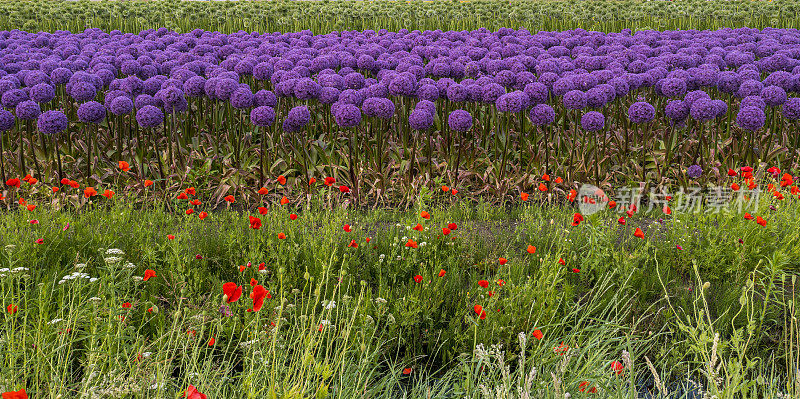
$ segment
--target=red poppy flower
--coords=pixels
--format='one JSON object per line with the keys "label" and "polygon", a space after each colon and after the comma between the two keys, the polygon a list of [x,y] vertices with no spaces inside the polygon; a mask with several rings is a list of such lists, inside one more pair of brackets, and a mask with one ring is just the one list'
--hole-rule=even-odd
{"label": "red poppy flower", "polygon": [[550,180],[550,176],[548,174],[544,174],[542,177],[542,180],[545,181],[549,182]]}
{"label": "red poppy flower", "polygon": [[316,183],[316,179],[312,177],[312,178],[309,179],[309,185],[314,185],[312,184]]}
{"label": "red poppy flower", "polygon": [[553,181],[557,184],[561,184],[563,181],[564,180],[560,177],[556,177],[555,181]]}
{"label": "red poppy flower", "polygon": [[196,191],[195,187],[190,187],[185,190],[185,193],[193,196],[196,195]]}
{"label": "red poppy flower", "polygon": [[34,184],[38,183],[38,179],[34,178],[31,177],[31,178],[27,180],[28,184],[31,185],[36,185]]}
{"label": "red poppy flower", "polygon": [[731,189],[734,191],[738,191],[740,188],[740,186],[736,183],[732,183],[731,185]]}
{"label": "red poppy flower", "polygon": [[63,178],[60,180],[60,184],[63,185],[67,186],[70,185],[70,180],[66,178]]}
{"label": "red poppy flower", "polygon": [[480,280],[478,283],[479,286],[483,288],[488,288],[489,282],[486,280]]}
{"label": "red poppy flower", "polygon": [[579,213],[574,213],[573,217],[572,226],[577,226],[584,220],[583,216]]}
{"label": "red poppy flower", "polygon": [[2,395],[2,399],[28,399],[28,395],[26,393],[25,389],[22,389],[18,391],[12,391],[3,393]]}
{"label": "red poppy flower", "polygon": [[190,215],[194,213],[194,209],[190,208],[185,211],[186,215]]}
{"label": "red poppy flower", "polygon": [[249,216],[250,228],[253,229],[260,229],[262,224],[261,219],[253,216]]}
{"label": "red poppy flower", "polygon": [[479,305],[475,304],[473,309],[476,314],[481,314],[479,313],[483,312],[483,309],[481,305]]}
{"label": "red poppy flower", "polygon": [[167,238],[170,240],[174,240],[175,238],[175,236],[171,234],[167,235]]}
{"label": "red poppy flower", "polygon": [[413,241],[414,240],[409,239],[407,243],[406,242],[405,247],[412,248],[416,249],[418,246],[417,242]]}
{"label": "red poppy flower", "polygon": [[122,308],[124,308],[128,309],[132,308],[132,304],[128,302],[126,302],[122,304]]}
{"label": "red poppy flower", "polygon": [[332,186],[334,183],[335,185],[336,180],[334,177],[326,177],[324,180],[324,184],[327,186]]}
{"label": "red poppy flower", "polygon": [[233,195],[229,195],[225,197],[224,196],[224,200],[230,203],[234,203],[235,201],[235,199]]}
{"label": "red poppy flower", "polygon": [[126,172],[130,170],[130,166],[128,162],[124,161],[119,161],[118,164],[119,169],[124,172]]}
{"label": "red poppy flower", "polygon": [[743,172],[750,173],[753,171],[753,168],[749,166],[744,166],[739,169]]}
{"label": "red poppy flower", "polygon": [[33,204],[29,204],[25,206],[28,211],[32,211],[35,210],[37,206]]}
{"label": "red poppy flower", "polygon": [[267,188],[263,187],[259,189],[258,192],[259,195],[267,195],[269,192]]}
{"label": "red poppy flower", "polygon": [[17,306],[13,304],[9,304],[6,308],[7,313],[12,314],[16,313],[18,311],[18,307]]}
{"label": "red poppy flower", "polygon": [[191,201],[190,200],[190,204],[194,206],[198,206],[202,204],[200,200],[199,199],[195,199]]}
{"label": "red poppy flower", "polygon": [[543,334],[540,330],[536,329],[537,330],[534,330],[532,334],[535,339],[539,340],[543,339]]}
{"label": "red poppy flower", "polygon": [[285,196],[283,196],[280,202],[281,205],[285,205],[289,203],[289,199]]}
{"label": "red poppy flower", "polygon": [[621,225],[625,225],[626,223],[626,221],[624,217],[620,217],[618,220],[618,223]]}
{"label": "red poppy flower", "polygon": [[734,170],[729,168],[727,174],[732,177],[737,175],[737,172]]}
{"label": "red poppy flower", "polygon": [[223,284],[223,288],[224,300],[228,303],[232,303],[237,301],[241,297],[242,291],[242,287],[237,285],[233,282],[228,282]]}
{"label": "red poppy flower", "polygon": [[588,381],[584,381],[579,384],[579,391],[581,392],[585,392],[588,387],[590,393],[597,393],[597,389],[598,388],[594,387],[589,388],[590,384]]}
{"label": "red poppy flower", "polygon": [[442,230],[442,234],[445,235],[445,236],[450,234],[451,232],[451,230],[447,228],[443,228]]}
{"label": "red poppy flower", "polygon": [[202,260],[203,258],[203,256],[199,254],[196,254],[195,257],[196,260]]}
{"label": "red poppy flower", "polygon": [[424,230],[422,229],[424,229],[422,225],[418,223],[414,228],[413,226],[413,230],[419,231],[420,232]]}
{"label": "red poppy flower", "polygon": [[576,268],[573,268],[572,271],[573,273],[577,273],[576,274],[580,272],[580,269]]}
{"label": "red poppy flower", "polygon": [[355,248],[359,247],[358,246],[358,245],[354,239],[348,244],[348,247]]}
{"label": "red poppy flower", "polygon": [[540,183],[538,186],[538,190],[542,192],[546,192],[548,190],[547,186],[543,183]]}
{"label": "red poppy flower", "polygon": [[152,313],[153,311],[153,307],[149,307],[146,311],[148,313]]}
{"label": "red poppy flower", "polygon": [[417,283],[422,283],[423,281],[423,277],[420,275],[415,275],[413,278],[413,280]]}
{"label": "red poppy flower", "polygon": [[746,220],[752,220],[754,218],[751,214],[747,213],[745,213],[744,218]]}
{"label": "red poppy flower", "polygon": [[505,265],[507,263],[507,259],[506,259],[502,257],[501,256],[498,260],[499,264],[501,265]]}
{"label": "red poppy flower", "polygon": [[762,226],[763,227],[765,227],[767,222],[766,221],[766,220],[759,216],[756,219],[756,223]]}
{"label": "red poppy flower", "polygon": [[342,185],[339,187],[339,191],[342,193],[348,193],[350,192],[350,188],[344,185]]}
{"label": "red poppy flower", "polygon": [[427,220],[430,219],[431,215],[426,211],[422,211],[420,215],[422,218]]}
{"label": "red poppy flower", "polygon": [[662,212],[667,215],[670,215],[672,212],[671,208],[669,206],[665,205],[662,209]]}
{"label": "red poppy flower", "polygon": [[156,277],[156,273],[154,270],[148,269],[144,272],[143,281],[148,281],[150,278],[155,277]]}
{"label": "red poppy flower", "polygon": [[[190,385],[184,393],[184,397],[188,399],[207,399],[206,395],[199,392],[194,386]],[[211,346],[214,343],[210,343]]]}
{"label": "red poppy flower", "polygon": [[409,375],[412,371],[412,369],[410,368],[404,368],[402,372],[404,376],[405,375]]}
{"label": "red poppy flower", "polygon": [[32,219],[34,220],[30,220],[29,223],[35,225],[39,224],[39,221],[36,219]]}
{"label": "red poppy flower", "polygon": [[438,274],[438,277],[443,277],[446,273],[447,272],[443,269],[441,269]]}
{"label": "red poppy flower", "polygon": [[570,202],[574,202],[577,196],[577,191],[573,189],[571,189],[567,197]]}
{"label": "red poppy flower", "polygon": [[44,241],[41,237],[39,240],[38,238],[35,242],[40,245],[44,243]]}
{"label": "red poppy flower", "polygon": [[251,294],[250,293],[250,297],[253,301],[253,305],[252,310],[256,312],[262,308],[263,304],[268,292],[263,286],[259,285],[255,285]]}
{"label": "red poppy flower", "polygon": [[277,178],[278,183],[282,185],[285,185],[287,181],[285,176],[281,175]]}
{"label": "red poppy flower", "polygon": [[343,230],[348,233],[352,231],[352,229],[350,225],[349,224],[345,224],[343,227]]}
{"label": "red poppy flower", "polygon": [[294,221],[295,220],[298,218],[298,215],[293,213],[294,214],[290,214],[290,220]]}
{"label": "red poppy flower", "polygon": [[501,287],[505,285],[506,282],[504,280],[500,279],[499,278],[496,282],[497,285]]}
{"label": "red poppy flower", "polygon": [[565,262],[563,258],[560,258],[558,261],[559,264],[563,266],[565,265]]}
{"label": "red poppy flower", "polygon": [[97,195],[99,193],[92,187],[86,187],[88,188],[84,189],[84,194],[85,198],[89,198]]}
{"label": "red poppy flower", "polygon": [[644,234],[642,230],[640,228],[636,228],[635,233],[634,231],[634,236],[638,238],[642,239],[644,238]]}
{"label": "red poppy flower", "polygon": [[182,200],[188,199],[188,194],[187,196],[186,192],[182,192],[175,198]]}
{"label": "red poppy flower", "polygon": [[278,239],[282,240],[285,239],[286,239],[286,235],[282,232],[278,234]]}
{"label": "red poppy flower", "polygon": [[522,192],[520,195],[522,201],[527,201],[529,198],[529,194]]}
{"label": "red poppy flower", "polygon": [[261,271],[266,269],[265,263],[263,262],[261,262],[258,267],[258,270]]}
{"label": "red poppy flower", "polygon": [[144,182],[144,187],[149,187],[153,185],[154,183],[153,181],[149,180],[146,179]]}
{"label": "red poppy flower", "polygon": [[773,174],[773,176],[777,176],[781,172],[779,168],[775,167],[770,167],[772,168],[767,169],[767,172],[771,174]]}
{"label": "red poppy flower", "polygon": [[793,178],[790,174],[786,173],[782,177],[780,184],[781,187],[786,187],[791,185],[794,183]]}
{"label": "red poppy flower", "polygon": [[208,342],[208,346],[214,346],[216,341],[215,338],[216,337],[211,337]]}
{"label": "red poppy flower", "polygon": [[445,185],[444,185],[441,187],[442,191],[447,192],[451,191],[450,190],[450,187],[449,187]]}
{"label": "red poppy flower", "polygon": [[6,181],[6,185],[9,186],[18,188],[21,186],[21,182],[20,179],[16,178],[13,178]]}
{"label": "red poppy flower", "polygon": [[107,198],[110,199],[114,196],[115,193],[111,190],[105,189],[102,195]]}
{"label": "red poppy flower", "polygon": [[203,220],[208,217],[208,213],[204,211],[203,211],[199,213],[198,216],[200,220]]}
{"label": "red poppy flower", "polygon": [[370,239],[372,238],[368,237],[364,240],[368,243],[372,240]]}
{"label": "red poppy flower", "polygon": [[611,368],[614,373],[618,375],[622,374],[622,373],[624,369],[624,365],[618,361],[615,360],[611,365]]}

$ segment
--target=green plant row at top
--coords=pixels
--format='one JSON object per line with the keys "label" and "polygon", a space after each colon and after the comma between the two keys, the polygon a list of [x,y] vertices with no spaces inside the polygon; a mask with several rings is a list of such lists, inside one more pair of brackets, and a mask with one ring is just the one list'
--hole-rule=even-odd
{"label": "green plant row at top", "polygon": [[185,32],[194,29],[215,30],[227,33],[238,31],[285,32],[309,29],[317,33],[339,30],[385,29],[389,30],[412,29],[471,30],[480,28],[523,27],[532,30],[564,30],[580,28],[590,30],[609,31],[653,29],[661,30],[684,29],[717,29],[725,27],[782,28],[800,28],[800,3],[793,1],[761,1],[745,0],[723,1],[692,0],[666,1],[623,1],[605,0],[576,2],[564,0],[464,1],[266,1],[177,1],[173,0],[139,1],[62,1],[44,0],[22,1],[0,0],[0,30],[20,29],[30,31],[83,30],[88,27],[131,32],[162,27]]}

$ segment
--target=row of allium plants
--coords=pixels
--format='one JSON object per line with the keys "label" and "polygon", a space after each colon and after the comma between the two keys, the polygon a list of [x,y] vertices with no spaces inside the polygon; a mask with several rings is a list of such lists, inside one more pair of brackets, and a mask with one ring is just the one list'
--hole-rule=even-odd
{"label": "row of allium plants", "polygon": [[608,32],[619,31],[625,28],[670,30],[681,29],[717,29],[725,27],[780,28],[800,28],[800,7],[797,2],[788,0],[768,1],[737,0],[731,1],[681,0],[673,1],[617,1],[611,0],[576,2],[564,0],[464,1],[337,1],[293,2],[289,1],[221,2],[159,0],[155,1],[68,1],[46,0],[19,1],[3,0],[0,4],[0,29],[20,29],[31,31],[83,30],[87,27],[134,32],[162,27],[188,32],[196,28],[229,33],[240,31],[287,32],[311,29],[317,33],[344,30],[388,29],[392,31],[403,29],[473,30],[483,27],[494,30],[504,27],[526,27],[532,31],[545,30],[559,31],[578,28]]}
{"label": "row of allium plants", "polygon": [[[252,206],[247,211],[211,210],[204,216],[165,211],[154,199],[142,206],[132,191],[111,185],[119,194],[93,198],[80,211],[58,209],[64,193],[15,192],[11,200],[32,204],[0,214],[0,391],[5,399],[50,398],[387,398],[561,399],[576,398],[788,398],[800,395],[800,330],[796,316],[800,262],[800,192],[785,176],[750,179],[738,175],[730,180],[743,185],[748,181],[787,196],[762,195],[743,213],[702,206],[691,213],[610,205],[585,216],[569,206],[523,203],[510,207],[465,204],[436,206],[431,198],[419,197],[412,209],[368,211],[327,207],[322,197],[308,204],[275,203],[270,209]],[[181,187],[182,203],[195,208],[212,199],[215,191]]]}
{"label": "row of allium plants", "polygon": [[417,188],[439,180],[458,190],[502,193],[535,189],[536,176],[558,174],[568,183],[589,181],[601,186],[637,181],[685,184],[691,180],[712,181],[736,166],[768,163],[787,170],[794,168],[800,141],[796,131],[800,114],[800,32],[787,29],[738,29],[602,33],[580,30],[532,33],[526,30],[426,31],[350,31],[316,35],[306,32],[265,34],[240,32],[229,35],[197,29],[184,35],[162,28],[134,34],[89,29],[81,33],[3,31],[0,53],[0,132],[1,179],[35,174],[41,181],[56,184],[69,176],[91,187],[124,161],[137,181],[184,179],[194,171],[207,171],[231,186],[261,186],[272,176],[281,175],[303,190],[327,175],[352,188],[355,198],[403,198]]}

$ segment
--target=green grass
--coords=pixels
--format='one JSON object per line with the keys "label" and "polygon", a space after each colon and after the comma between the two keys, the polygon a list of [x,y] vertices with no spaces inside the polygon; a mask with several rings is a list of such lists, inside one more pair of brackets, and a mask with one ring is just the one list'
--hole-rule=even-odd
{"label": "green grass", "polygon": [[[646,363],[646,356],[668,391],[675,392],[674,384],[695,381],[717,398],[775,397],[779,392],[798,395],[798,328],[795,317],[796,279],[800,264],[800,209],[794,196],[782,201],[763,198],[754,214],[768,219],[765,228],[736,214],[636,214],[622,227],[610,210],[591,215],[577,227],[570,226],[574,209],[565,205],[538,204],[506,208],[461,204],[441,206],[421,200],[413,210],[401,211],[330,209],[315,203],[302,210],[274,205],[258,230],[250,229],[247,214],[231,210],[212,211],[207,219],[166,212],[151,205],[134,209],[129,199],[119,194],[114,200],[56,212],[46,204],[33,211],[13,210],[0,215],[2,306],[17,305],[18,312],[0,317],[0,392],[24,388],[35,398],[104,397],[162,398],[179,396],[191,384],[211,398],[271,397],[496,397],[487,391],[517,394],[518,383],[534,397],[590,396],[594,386],[602,397],[633,398],[654,375]],[[224,315],[222,284],[230,281],[244,286],[242,297]],[[272,293],[259,312],[249,312],[252,278]],[[618,376],[611,369],[612,361],[622,361],[626,350],[633,365]],[[148,268],[158,275],[146,282],[140,280]],[[440,233],[451,222],[458,228],[445,237]],[[478,318],[474,305],[485,308],[486,319]],[[632,236],[638,226],[645,232],[644,240]],[[523,377],[536,367],[528,389]],[[63,279],[74,273],[85,273],[88,278]],[[404,246],[410,238],[419,244],[415,250]],[[531,335],[538,328],[544,335],[540,341]],[[430,212],[430,221],[419,217],[422,210]],[[536,254],[526,252],[527,245],[536,246]],[[502,356],[490,346],[502,344]],[[563,343],[569,352],[554,350]]]}

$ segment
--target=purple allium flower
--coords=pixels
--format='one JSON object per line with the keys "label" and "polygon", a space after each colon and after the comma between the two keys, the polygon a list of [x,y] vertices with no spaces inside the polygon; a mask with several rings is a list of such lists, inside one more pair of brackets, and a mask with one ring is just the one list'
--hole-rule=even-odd
{"label": "purple allium flower", "polygon": [[161,105],[160,101],[154,97],[146,94],[140,94],[135,98],[134,103],[136,109],[140,109],[144,107],[149,105],[151,106],[160,107]]}
{"label": "purple allium flower", "polygon": [[701,176],[703,172],[702,168],[698,165],[691,165],[687,170],[687,176],[692,179],[695,179]]}
{"label": "purple allium flower", "polygon": [[214,89],[214,96],[218,99],[224,101],[228,101],[234,92],[239,89],[239,82],[235,80],[229,79],[221,79],[218,80]]}
{"label": "purple allium flower", "polygon": [[240,109],[244,109],[252,107],[254,104],[254,96],[250,89],[245,87],[238,89],[231,95],[230,99],[230,103],[233,108]]}
{"label": "purple allium flower", "polygon": [[338,101],[340,93],[339,89],[332,87],[322,87],[319,97],[319,101],[324,104],[332,104]]}
{"label": "purple allium flower", "polygon": [[42,134],[51,135],[59,133],[67,129],[69,121],[66,116],[62,111],[51,110],[43,113],[39,116],[37,124],[38,129]]}
{"label": "purple allium flower", "polygon": [[448,117],[448,125],[450,129],[459,132],[466,132],[472,127],[473,121],[471,114],[467,111],[458,109],[451,112]]}
{"label": "purple allium flower", "polygon": [[201,76],[193,76],[186,80],[183,85],[183,90],[186,95],[190,97],[202,97],[205,93],[204,86],[205,88],[206,79]]}
{"label": "purple allium flower", "polygon": [[470,99],[469,93],[466,86],[459,84],[451,84],[447,89],[447,97],[449,101],[454,102],[464,102]]}
{"label": "purple allium flower", "polygon": [[787,94],[785,90],[777,86],[768,86],[763,89],[760,94],[761,98],[762,98],[767,106],[773,106],[771,107],[782,105],[787,99]]}
{"label": "purple allium flower", "polygon": [[689,108],[684,101],[680,100],[672,100],[667,103],[665,110],[665,115],[669,118],[672,123],[684,121],[688,116],[690,111]]}
{"label": "purple allium flower", "polygon": [[273,108],[269,106],[258,106],[250,111],[250,119],[252,124],[256,126],[263,127],[267,127],[271,126],[274,122],[275,118],[275,112]]}
{"label": "purple allium flower", "polygon": [[683,100],[687,107],[691,107],[694,101],[701,99],[710,99],[710,97],[705,91],[699,90],[695,90],[687,93]]}
{"label": "purple allium flower", "polygon": [[0,97],[0,102],[2,102],[3,107],[10,108],[14,108],[20,103],[24,101],[28,100],[28,96],[24,90],[20,89],[12,89],[3,93],[1,99]]}
{"label": "purple allium flower", "polygon": [[360,124],[362,119],[361,110],[357,106],[350,104],[341,104],[335,108],[334,115],[335,120],[337,124],[341,127],[352,127],[356,126]]}
{"label": "purple allium flower", "polygon": [[747,80],[741,83],[736,93],[737,97],[742,98],[753,95],[759,95],[763,89],[763,85],[759,80]]}
{"label": "purple allium flower", "polygon": [[766,108],[766,103],[761,96],[748,96],[743,98],[739,106],[741,108],[753,106],[757,107],[763,110]]}
{"label": "purple allium flower", "polygon": [[138,123],[141,127],[148,128],[154,127],[158,126],[162,124],[164,120],[164,114],[162,110],[152,105],[145,105],[139,109],[136,113],[135,117]]}
{"label": "purple allium flower", "polygon": [[418,109],[422,109],[427,111],[433,115],[437,114],[436,113],[436,106],[434,102],[429,101],[425,100],[421,100],[416,104],[415,108]]}
{"label": "purple allium flower", "polygon": [[524,91],[528,96],[530,100],[532,105],[541,104],[546,103],[549,95],[549,91],[548,87],[544,84],[539,82],[535,82],[525,85]]}
{"label": "purple allium flower", "polygon": [[565,108],[573,110],[580,110],[586,107],[587,104],[585,92],[578,90],[571,90],[563,95],[563,103]]}
{"label": "purple allium flower", "polygon": [[439,97],[439,89],[433,84],[424,84],[419,86],[419,87],[416,91],[416,96],[421,100],[436,101]]}
{"label": "purple allium flower", "polygon": [[277,106],[277,96],[271,91],[264,90],[260,90],[254,94],[254,102],[256,106],[264,106],[273,107],[273,108]]}
{"label": "purple allium flower", "polygon": [[8,111],[9,110],[0,109],[0,132],[7,131],[14,127],[15,122],[15,118],[12,112]]}
{"label": "purple allium flower", "polygon": [[50,74],[51,83],[55,85],[63,85],[67,83],[70,79],[73,73],[70,69],[60,67],[53,70]]}
{"label": "purple allium flower", "polygon": [[549,105],[545,104],[539,104],[531,108],[529,112],[529,118],[532,124],[536,126],[543,126],[551,124],[555,121],[555,112],[553,108]]}
{"label": "purple allium flower", "polygon": [[505,89],[502,85],[495,83],[490,83],[482,87],[482,101],[488,103],[495,103],[500,96],[506,93]]}
{"label": "purple allium flower", "polygon": [[782,113],[785,118],[791,120],[796,120],[800,119],[800,98],[795,97],[787,99],[783,106]]}
{"label": "purple allium flower", "polygon": [[37,119],[41,113],[41,109],[38,103],[30,100],[28,100],[18,103],[15,109],[17,119],[29,121]]}
{"label": "purple allium flower", "polygon": [[94,99],[97,93],[96,87],[90,83],[81,81],[74,84],[70,87],[69,94],[78,102],[85,102]]}
{"label": "purple allium flower", "polygon": [[501,95],[496,101],[496,106],[498,111],[516,113],[521,112],[528,107],[530,100],[526,94],[520,91],[515,91],[513,92]]}
{"label": "purple allium flower", "polygon": [[77,111],[77,114],[80,121],[85,123],[98,124],[104,120],[106,116],[106,109],[101,103],[94,101],[90,101],[84,103],[80,105]]}
{"label": "purple allium flower", "polygon": [[310,120],[311,116],[308,107],[304,106],[296,106],[289,111],[282,125],[283,130],[287,132],[295,132],[299,131],[305,127]]}
{"label": "purple allium flower", "polygon": [[51,101],[55,96],[55,89],[50,84],[46,83],[40,83],[30,88],[29,95],[30,99],[38,103],[46,103]]}
{"label": "purple allium flower", "polygon": [[692,104],[690,108],[690,114],[692,118],[700,122],[704,122],[711,119],[716,118],[717,110],[714,104],[713,100],[707,99],[699,99]]}
{"label": "purple allium flower", "polygon": [[738,125],[747,131],[754,132],[764,126],[766,119],[764,111],[758,107],[748,106],[740,109],[736,119]]}
{"label": "purple allium flower", "polygon": [[649,122],[654,119],[655,115],[655,108],[650,104],[646,102],[640,101],[636,102],[629,107],[628,113],[628,117],[631,122],[639,124]]}
{"label": "purple allium flower", "polygon": [[428,129],[433,125],[434,121],[434,117],[432,113],[425,109],[417,107],[413,110],[409,116],[409,123],[412,129],[419,130],[424,130]]}
{"label": "purple allium flower", "polygon": [[362,107],[364,114],[370,117],[376,117],[382,119],[389,119],[395,114],[395,105],[390,99],[372,97],[364,100]]}
{"label": "purple allium flower", "polygon": [[581,117],[581,125],[583,129],[592,132],[600,131],[604,128],[605,118],[603,114],[599,112],[595,111],[589,111]]}
{"label": "purple allium flower", "polygon": [[308,100],[318,98],[321,92],[322,88],[320,84],[309,78],[302,78],[297,81],[294,86],[294,95],[297,99],[302,100]]}
{"label": "purple allium flower", "polygon": [[344,84],[346,88],[358,90],[365,86],[365,79],[362,74],[355,72],[347,74],[344,78]]}
{"label": "purple allium flower", "polygon": [[721,100],[714,100],[712,101],[716,111],[716,113],[715,117],[719,118],[726,115],[728,111],[728,105],[725,101]]}
{"label": "purple allium flower", "polygon": [[661,80],[660,90],[662,94],[666,97],[680,97],[685,95],[687,91],[687,85],[685,80],[676,78],[669,78]]}
{"label": "purple allium flower", "polygon": [[125,96],[119,96],[112,99],[109,105],[109,109],[112,114],[117,115],[122,115],[130,113],[134,107],[134,103],[129,97]]}

